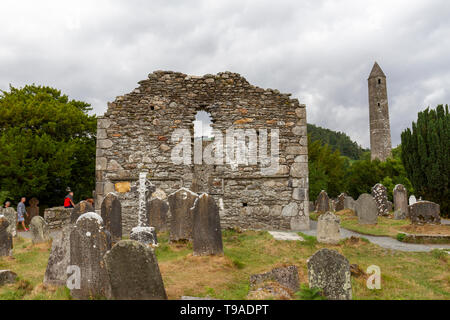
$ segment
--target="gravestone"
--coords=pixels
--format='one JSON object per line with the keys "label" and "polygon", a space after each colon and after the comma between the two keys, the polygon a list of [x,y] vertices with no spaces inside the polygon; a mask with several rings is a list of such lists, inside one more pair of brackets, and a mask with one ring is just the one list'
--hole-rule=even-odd
{"label": "gravestone", "polygon": [[307,261],[309,284],[310,288],[314,288],[321,289],[324,296],[330,300],[352,300],[352,291],[350,265],[347,259],[336,251],[327,249],[326,248],[318,251]]}
{"label": "gravestone", "polygon": [[108,230],[111,235],[113,243],[122,240],[122,209],[121,204],[118,198],[115,194],[111,193],[105,197],[102,203],[101,208],[101,216],[103,220],[105,229]]}
{"label": "gravestone", "polygon": [[212,196],[203,193],[196,201],[192,209],[193,219],[193,244],[194,256],[213,255],[218,255],[223,254],[222,234],[221,230],[219,210]]}
{"label": "gravestone", "polygon": [[311,212],[311,213],[315,211],[315,203],[312,201],[310,201],[309,204],[309,212]]}
{"label": "gravestone", "polygon": [[153,249],[139,242],[130,240],[118,242],[105,256],[104,259],[110,281],[112,298],[118,300],[166,300],[167,296],[155,253]]}
{"label": "gravestone", "polygon": [[348,196],[344,193],[342,193],[338,198],[335,205],[335,209],[337,212],[345,209],[345,198]]}
{"label": "gravestone", "polygon": [[47,242],[51,240],[48,224],[45,221],[41,216],[35,216],[31,221],[30,225],[30,229],[32,237],[32,243],[35,244],[43,243]]}
{"label": "gravestone", "polygon": [[157,246],[158,244],[156,229],[152,227],[137,227],[133,228],[130,235],[130,239],[133,240],[137,241],[143,244],[154,246]]}
{"label": "gravestone", "polygon": [[39,206],[39,201],[37,198],[33,198],[29,200],[29,202],[30,206],[27,211],[29,215],[28,215],[26,223],[28,225],[30,224],[34,217],[39,216],[39,209],[38,204]]}
{"label": "gravestone", "polygon": [[157,232],[166,232],[168,229],[168,214],[169,208],[168,204],[164,201],[158,198],[154,198],[147,202],[147,208],[146,206],[148,221],[149,225],[155,228]]}
{"label": "gravestone", "polygon": [[375,200],[377,207],[379,217],[380,216],[388,216],[389,214],[388,201],[388,196],[386,187],[381,184],[376,184],[372,189],[372,195]]}
{"label": "gravestone", "polygon": [[394,211],[394,204],[390,201],[388,201],[387,204],[387,209],[389,213]]}
{"label": "gravestone", "polygon": [[409,199],[409,204],[410,206],[415,204],[416,202],[417,204],[417,200],[415,196],[413,195],[411,195]]}
{"label": "gravestone", "polygon": [[337,244],[341,240],[340,231],[340,219],[336,215],[331,212],[327,212],[319,217],[318,221],[317,230],[317,239],[319,243],[332,244]]}
{"label": "gravestone", "polygon": [[91,212],[82,215],[77,221],[70,234],[70,265],[79,267],[81,272],[80,288],[75,288],[70,291],[73,298],[82,300],[95,299],[110,297],[110,289],[109,280],[103,258],[106,253],[111,247],[110,235],[106,231],[103,225],[103,220],[98,214]]}
{"label": "gravestone", "polygon": [[52,246],[46,270],[44,277],[44,283],[50,285],[65,286],[67,279],[67,268],[70,262],[70,235],[74,225],[66,225],[53,239]]}
{"label": "gravestone", "polygon": [[299,281],[298,268],[295,266],[287,266],[289,267],[276,268],[266,273],[252,275],[250,278],[250,286],[253,291],[266,282],[274,281],[277,282],[284,287],[288,289],[293,293],[298,292],[300,288]]}
{"label": "gravestone", "polygon": [[75,206],[72,210],[70,222],[73,224],[74,224],[78,221],[76,220],[85,213],[94,212],[94,208],[93,208],[92,204],[86,201],[81,201],[81,202],[75,205]]}
{"label": "gravestone", "polygon": [[7,256],[11,256],[12,254],[13,239],[12,234],[8,231],[9,223],[5,216],[1,215],[0,216],[0,257]]}
{"label": "gravestone", "polygon": [[377,205],[374,199],[371,195],[367,194],[362,194],[356,202],[356,213],[358,217],[359,224],[365,224],[374,225],[378,223],[378,210]]}
{"label": "gravestone", "polygon": [[17,234],[17,222],[18,218],[17,217],[17,213],[14,208],[10,207],[3,209],[1,214],[4,215],[7,220],[8,220],[9,224],[8,230],[14,238]]}
{"label": "gravestone", "polygon": [[393,191],[394,202],[395,216],[394,218],[397,220],[403,220],[407,218],[408,214],[408,202],[407,191],[405,187],[403,185],[399,184],[400,185],[396,185]]}
{"label": "gravestone", "polygon": [[440,206],[435,203],[427,201],[418,202],[411,206],[409,206],[409,216],[411,220],[412,224],[416,224],[420,225],[427,224],[441,224],[440,210]]}
{"label": "gravestone", "polygon": [[15,283],[17,278],[18,278],[17,274],[9,270],[0,270],[0,287],[8,284],[12,284]]}
{"label": "gravestone", "polygon": [[356,202],[352,197],[348,196],[346,196],[344,202],[344,209],[348,209],[351,210],[356,213]]}
{"label": "gravestone", "polygon": [[321,213],[325,213],[329,211],[330,209],[330,200],[326,192],[324,191],[322,191],[319,195],[317,201],[317,203],[316,212]]}
{"label": "gravestone", "polygon": [[170,223],[170,241],[175,241],[192,240],[193,224],[193,215],[191,209],[198,198],[197,194],[187,189],[183,188],[168,196],[169,205],[171,214]]}

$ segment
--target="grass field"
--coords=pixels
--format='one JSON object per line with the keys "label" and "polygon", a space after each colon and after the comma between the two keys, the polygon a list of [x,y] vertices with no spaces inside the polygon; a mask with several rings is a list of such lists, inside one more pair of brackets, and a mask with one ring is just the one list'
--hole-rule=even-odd
{"label": "grass field", "polygon": [[[249,277],[253,274],[269,271],[275,267],[290,265],[297,265],[301,284],[308,284],[306,260],[320,249],[326,247],[336,250],[345,255],[351,264],[357,264],[364,271],[371,265],[380,266],[382,274],[382,289],[377,291],[367,290],[365,277],[356,278],[352,277],[354,299],[450,299],[450,263],[447,252],[435,251],[428,253],[406,253],[386,250],[363,240],[353,239],[346,240],[335,246],[318,245],[316,238],[304,235],[305,242],[294,242],[276,241],[266,232],[248,232],[223,231],[225,255],[220,257],[193,257],[191,244],[168,244],[168,234],[159,235],[160,245],[156,250],[161,271],[169,299],[178,299],[183,295],[227,299],[246,299],[249,292]],[[20,280],[14,284],[0,288],[0,299],[70,299],[70,294],[66,288],[45,287],[42,283],[50,250],[50,244],[33,246],[30,240],[16,239],[13,258],[0,258],[0,269],[8,269],[18,273]]]}

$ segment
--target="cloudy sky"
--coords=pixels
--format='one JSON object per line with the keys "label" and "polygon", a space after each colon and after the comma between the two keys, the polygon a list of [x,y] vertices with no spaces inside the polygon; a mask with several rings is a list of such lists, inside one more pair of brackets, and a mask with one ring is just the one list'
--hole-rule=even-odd
{"label": "cloudy sky", "polygon": [[337,1],[313,0],[269,0],[180,1],[170,0],[106,0],[48,1],[2,0],[0,12],[0,90],[7,90],[10,83],[15,87],[33,83],[57,87],[72,98],[90,102],[98,115],[105,113],[107,102],[137,87],[137,83],[155,70],[172,70],[194,75],[231,71],[240,73],[252,84],[265,88],[273,88],[292,95],[308,106],[308,122],[345,132],[365,147],[369,146],[369,126],[367,79],[374,61],[378,61],[388,77],[393,145],[400,143],[400,133],[416,119],[419,110],[442,103],[450,103],[450,1],[446,0],[341,0]]}

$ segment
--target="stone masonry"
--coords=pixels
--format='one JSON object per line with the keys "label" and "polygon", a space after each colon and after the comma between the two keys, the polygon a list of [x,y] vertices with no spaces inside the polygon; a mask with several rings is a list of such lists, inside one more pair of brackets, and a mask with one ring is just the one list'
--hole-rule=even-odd
{"label": "stone masonry", "polygon": [[[140,172],[148,171],[149,180],[157,187],[158,196],[163,198],[183,187],[199,193],[207,193],[214,197],[220,209],[221,223],[224,228],[237,227],[248,229],[281,230],[309,230],[308,161],[306,107],[296,99],[291,99],[289,94],[282,94],[276,90],[254,87],[238,74],[227,72],[199,77],[165,71],[156,71],[140,82],[138,88],[108,104],[108,111],[98,120],[96,174],[96,208],[100,208],[103,199],[109,192],[116,192],[122,204],[122,220],[124,236],[137,224],[138,200],[138,177]],[[171,157],[172,151],[180,141],[172,141],[172,135],[175,129],[187,129],[191,135],[191,145],[194,145],[194,121],[198,111],[206,111],[212,116],[212,129],[221,131],[226,141],[226,131],[231,128],[257,131],[261,137],[261,130],[267,129],[267,152],[270,156],[272,130],[278,129],[280,141],[280,164],[278,172],[271,175],[261,173],[262,164],[241,165],[235,168],[226,163],[222,165],[195,165],[173,164]]]}

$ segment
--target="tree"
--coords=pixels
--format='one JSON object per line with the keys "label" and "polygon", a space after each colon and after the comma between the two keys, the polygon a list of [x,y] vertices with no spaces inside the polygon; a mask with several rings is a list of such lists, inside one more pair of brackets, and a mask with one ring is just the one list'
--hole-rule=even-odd
{"label": "tree", "polygon": [[345,158],[341,156],[340,152],[337,150],[333,152],[332,148],[327,145],[322,145],[321,141],[317,141],[311,142],[311,139],[309,142],[309,170],[310,192],[310,199],[316,199],[321,190],[326,190],[331,197],[337,197],[345,188],[346,181],[345,180],[346,167],[348,163]]}
{"label": "tree", "polygon": [[443,215],[448,216],[450,209],[450,190],[449,186],[450,178],[450,118],[448,106],[439,105],[435,110],[428,108],[424,111],[419,113],[417,122],[413,122],[411,131],[410,127],[401,134],[403,152],[402,153],[402,160],[408,176],[412,183],[416,191],[417,195],[437,203],[441,205],[441,211]]}
{"label": "tree", "polygon": [[41,204],[52,205],[61,205],[67,187],[71,187],[77,200],[91,196],[95,183],[95,163],[96,117],[87,115],[91,109],[89,104],[79,101],[71,100],[55,88],[31,85],[18,89],[10,86],[10,92],[1,91],[0,98],[0,192],[7,192],[9,199],[16,201],[22,196],[40,198]]}

